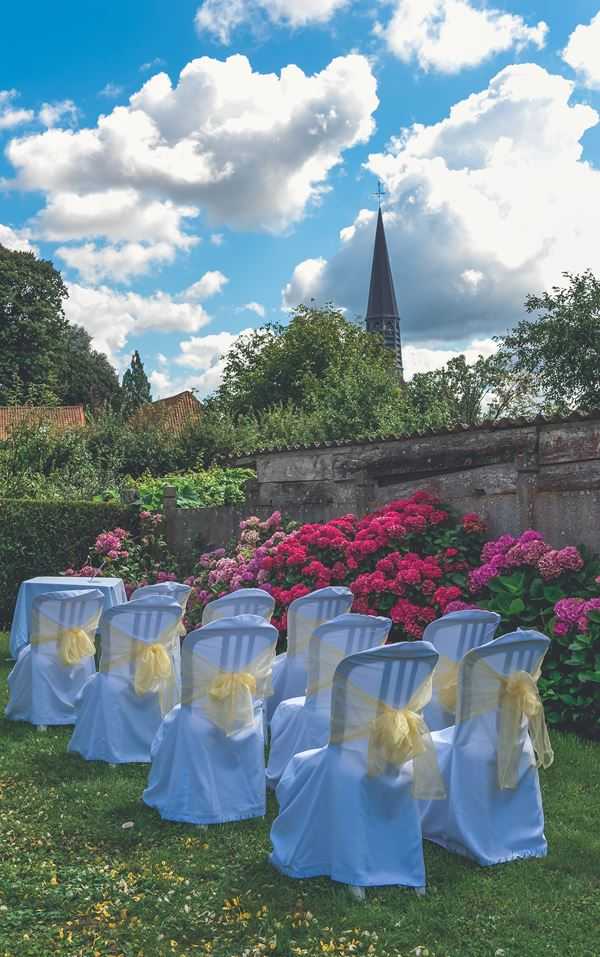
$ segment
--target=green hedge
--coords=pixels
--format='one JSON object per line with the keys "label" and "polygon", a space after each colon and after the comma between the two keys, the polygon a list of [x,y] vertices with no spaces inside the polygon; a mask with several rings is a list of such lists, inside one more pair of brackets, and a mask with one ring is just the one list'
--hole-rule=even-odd
{"label": "green hedge", "polygon": [[118,505],[81,502],[49,502],[13,499],[0,501],[0,627],[7,627],[11,619],[19,585],[23,580],[39,575],[57,575],[68,567],[79,567],[85,562],[90,548],[99,532],[121,526],[135,532],[137,528],[137,509]]}

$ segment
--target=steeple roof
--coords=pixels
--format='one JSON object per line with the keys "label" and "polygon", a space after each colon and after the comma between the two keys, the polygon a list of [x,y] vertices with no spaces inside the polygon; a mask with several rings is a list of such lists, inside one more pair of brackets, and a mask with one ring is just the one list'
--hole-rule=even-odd
{"label": "steeple roof", "polygon": [[373,259],[366,319],[368,321],[374,319],[399,318],[399,314],[396,299],[384,228],[381,208],[379,208],[377,222]]}

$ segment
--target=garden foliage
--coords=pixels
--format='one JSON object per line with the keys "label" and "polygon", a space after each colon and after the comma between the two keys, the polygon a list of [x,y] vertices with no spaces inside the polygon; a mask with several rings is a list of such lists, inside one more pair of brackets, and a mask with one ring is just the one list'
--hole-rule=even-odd
{"label": "garden foliage", "polygon": [[212,506],[243,504],[246,496],[245,489],[246,483],[255,477],[255,471],[243,468],[224,468],[216,466],[210,469],[168,474],[157,479],[148,473],[130,483],[137,493],[137,501],[143,509],[157,512],[162,510],[164,491],[167,486],[173,486],[177,492],[176,502],[179,508],[200,508]]}
{"label": "garden foliage", "polygon": [[65,566],[85,563],[92,542],[103,529],[124,525],[135,532],[137,527],[137,511],[120,506],[74,502],[47,502],[23,500],[0,500],[0,625],[9,625],[19,585],[25,579],[39,575],[58,575]]}

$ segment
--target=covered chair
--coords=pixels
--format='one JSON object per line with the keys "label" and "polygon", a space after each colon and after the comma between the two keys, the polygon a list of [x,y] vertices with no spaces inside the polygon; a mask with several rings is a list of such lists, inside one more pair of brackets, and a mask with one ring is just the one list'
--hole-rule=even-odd
{"label": "covered chair", "polygon": [[347,613],[319,626],[310,639],[307,657],[308,684],[306,696],[285,699],[278,706],[272,718],[269,760],[267,767],[267,783],[269,787],[276,787],[288,762],[296,753],[326,745],[329,738],[332,688],[335,670],[342,659],[350,655],[385,643],[392,624],[389,618]]}
{"label": "covered chair", "polygon": [[482,865],[492,865],[520,858],[541,857],[548,853],[537,767],[548,767],[553,759],[537,685],[543,659],[550,644],[550,640],[536,631],[520,631],[500,637],[467,653],[460,665],[456,725],[432,735],[446,787],[447,799],[437,802],[425,802],[421,805],[423,836],[449,850],[470,858]]}
{"label": "covered chair", "polygon": [[186,610],[188,600],[192,590],[191,586],[169,581],[140,587],[135,590],[130,597],[130,601],[154,601],[158,599],[164,601],[177,601],[181,608],[181,619],[177,630],[173,637],[170,651],[177,683],[177,700],[181,698],[181,639],[186,635],[186,629],[183,620]]}
{"label": "covered chair", "polygon": [[276,791],[280,811],[271,828],[272,864],[288,876],[298,878],[325,875],[356,888],[389,884],[409,886],[423,892],[425,877],[420,818],[417,798],[440,798],[444,793],[432,743],[420,712],[431,695],[431,677],[438,655],[429,643],[422,641],[388,645],[346,657],[337,667],[333,685],[330,741],[325,747],[296,754],[288,764]]}
{"label": "covered chair", "polygon": [[85,591],[77,590],[56,591],[36,596],[33,600],[31,642],[23,648],[8,678],[9,694],[6,716],[10,719],[30,722],[41,728],[50,725],[74,724],[75,720],[74,702],[85,683],[95,672],[95,636],[105,600],[99,589]]}
{"label": "covered chair", "polygon": [[165,819],[200,824],[222,823],[265,815],[266,805],[263,721],[255,700],[264,698],[270,691],[272,665],[277,639],[277,630],[258,615],[245,615],[213,622],[189,634],[183,643],[183,702],[165,717],[152,746],[152,765],[143,800]]}
{"label": "covered chair", "polygon": [[202,618],[202,626],[217,620],[242,615],[257,615],[270,622],[275,606],[275,600],[269,593],[259,588],[242,588],[211,601],[204,607]]}
{"label": "covered chair", "polygon": [[433,678],[433,690],[432,699],[424,713],[430,731],[440,730],[455,723],[458,668],[461,660],[468,651],[492,640],[502,618],[494,612],[476,609],[451,612],[430,623],[424,631],[423,638],[432,643],[440,655]]}
{"label": "covered chair", "polygon": [[307,681],[306,658],[310,640],[315,629],[320,625],[350,611],[354,596],[350,589],[339,586],[332,586],[314,591],[291,602],[287,614],[287,651],[276,658],[273,669],[273,694],[266,704],[266,714],[269,724],[279,703],[286,699],[302,696],[306,693]]}
{"label": "covered chair", "polygon": [[150,761],[150,747],[163,716],[177,701],[177,686],[171,654],[172,643],[180,622],[181,608],[178,602],[159,597],[117,606],[104,613],[100,623],[101,653],[99,672],[87,681],[75,703],[77,724],[68,746],[69,751],[77,752],[88,760],[101,760],[112,764]]}

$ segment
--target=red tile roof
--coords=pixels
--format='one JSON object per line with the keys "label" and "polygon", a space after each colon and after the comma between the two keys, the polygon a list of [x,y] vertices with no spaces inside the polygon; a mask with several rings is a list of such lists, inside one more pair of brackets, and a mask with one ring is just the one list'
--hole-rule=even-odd
{"label": "red tile roof", "polygon": [[73,406],[52,407],[20,406],[8,406],[0,407],[0,440],[6,439],[13,428],[23,423],[36,424],[45,424],[61,430],[85,426],[85,417],[83,404]]}
{"label": "red tile roof", "polygon": [[180,432],[192,421],[200,417],[202,406],[201,402],[195,397],[191,391],[185,391],[174,396],[152,402],[142,407],[130,420],[134,426],[153,424],[172,432]]}

